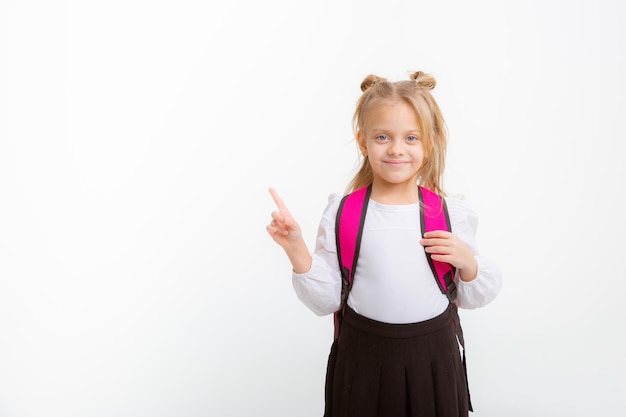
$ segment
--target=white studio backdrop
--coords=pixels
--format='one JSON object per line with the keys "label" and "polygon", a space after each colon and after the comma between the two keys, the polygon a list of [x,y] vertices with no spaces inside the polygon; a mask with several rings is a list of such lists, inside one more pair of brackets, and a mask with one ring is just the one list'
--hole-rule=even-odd
{"label": "white studio backdrop", "polygon": [[332,338],[332,317],[317,317],[298,301],[291,286],[289,260],[264,232],[274,206],[266,188],[276,187],[299,222],[311,247],[328,194],[343,191],[357,162],[350,121],[362,79],[370,72],[396,81],[415,69],[429,72],[439,80],[434,93],[447,121],[450,139],[445,187],[451,194],[463,193],[480,214],[479,241],[483,252],[501,263],[505,284],[499,297],[484,309],[462,312],[467,341],[470,385],[477,417],[622,415],[625,365],[626,315],[620,303],[624,287],[624,140],[626,133],[622,118],[626,105],[625,7],[621,1],[444,1],[240,2],[168,1],[4,1],[0,6],[0,417],[79,416],[321,416],[326,361]]}

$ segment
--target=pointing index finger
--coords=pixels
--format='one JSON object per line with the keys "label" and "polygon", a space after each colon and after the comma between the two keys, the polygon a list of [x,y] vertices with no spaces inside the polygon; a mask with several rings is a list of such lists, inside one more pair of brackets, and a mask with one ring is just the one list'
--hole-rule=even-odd
{"label": "pointing index finger", "polygon": [[285,204],[274,188],[269,188],[269,191],[280,212],[284,213],[285,214],[290,214],[290,213]]}

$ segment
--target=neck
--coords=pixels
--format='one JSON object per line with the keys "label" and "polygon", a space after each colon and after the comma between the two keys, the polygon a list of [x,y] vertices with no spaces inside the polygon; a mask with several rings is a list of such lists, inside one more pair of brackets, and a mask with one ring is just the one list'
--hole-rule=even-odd
{"label": "neck", "polygon": [[410,184],[377,184],[375,181],[372,186],[372,192],[370,198],[375,201],[382,204],[411,204],[419,202],[418,188],[416,183]]}

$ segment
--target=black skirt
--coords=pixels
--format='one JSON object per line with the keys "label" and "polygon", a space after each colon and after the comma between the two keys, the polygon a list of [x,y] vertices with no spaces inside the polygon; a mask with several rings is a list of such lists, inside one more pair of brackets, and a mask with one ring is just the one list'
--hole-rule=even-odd
{"label": "black skirt", "polygon": [[469,396],[465,371],[461,357],[453,320],[453,308],[451,304],[446,311],[437,317],[423,322],[407,324],[389,324],[369,319],[358,314],[346,306],[339,337],[333,344],[329,358],[326,380],[326,398],[324,417],[468,417]]}

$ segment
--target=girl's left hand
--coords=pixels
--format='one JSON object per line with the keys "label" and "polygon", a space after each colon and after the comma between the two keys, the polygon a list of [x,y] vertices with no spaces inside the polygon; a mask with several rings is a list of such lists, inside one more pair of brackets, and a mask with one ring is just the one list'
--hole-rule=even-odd
{"label": "girl's left hand", "polygon": [[477,264],[474,255],[468,247],[453,233],[441,230],[437,231],[431,231],[424,234],[424,238],[420,240],[420,244],[424,246],[427,253],[431,254],[432,259],[435,260],[449,263],[458,269],[460,278],[464,281],[471,281],[477,277]]}

